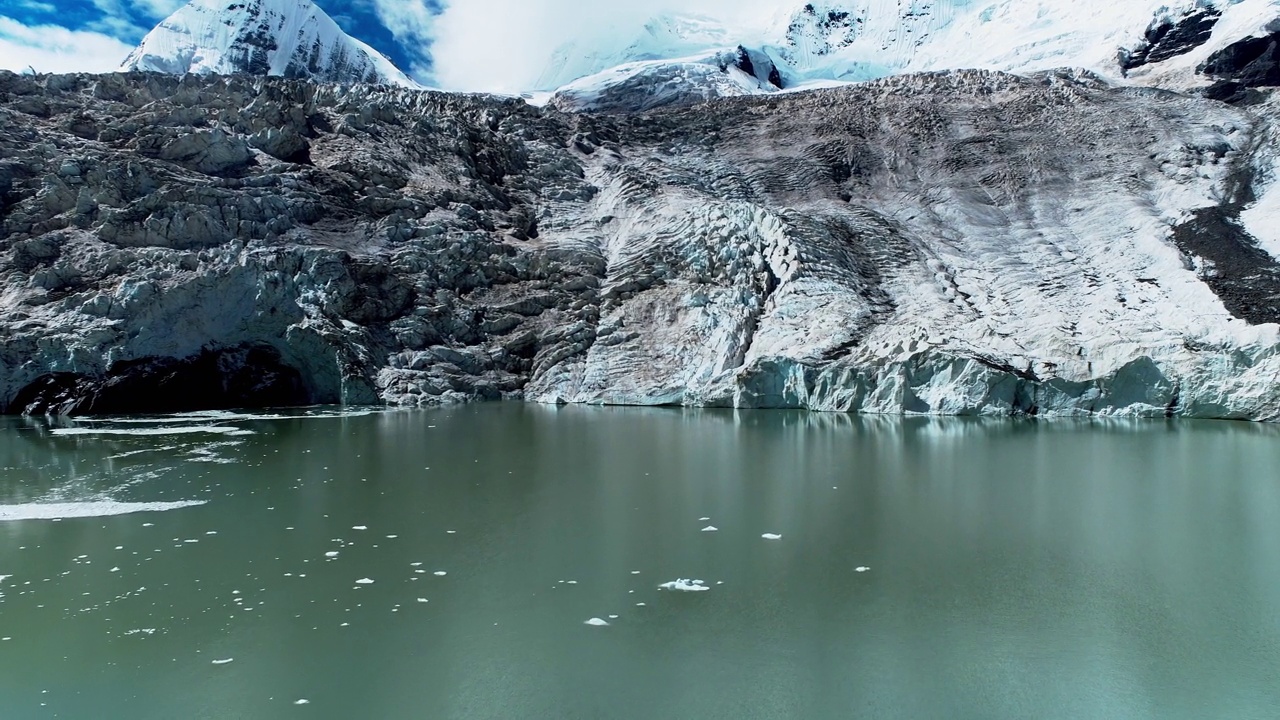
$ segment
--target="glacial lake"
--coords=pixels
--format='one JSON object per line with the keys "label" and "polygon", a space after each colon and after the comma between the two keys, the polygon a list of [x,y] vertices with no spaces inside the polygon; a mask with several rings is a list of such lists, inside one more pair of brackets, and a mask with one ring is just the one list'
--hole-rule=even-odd
{"label": "glacial lake", "polygon": [[0,420],[0,717],[97,719],[454,718],[1280,718],[1280,428],[1223,422],[1073,422],[857,417],[823,414],[529,406],[503,403],[427,411],[345,412],[339,409],[88,421]]}

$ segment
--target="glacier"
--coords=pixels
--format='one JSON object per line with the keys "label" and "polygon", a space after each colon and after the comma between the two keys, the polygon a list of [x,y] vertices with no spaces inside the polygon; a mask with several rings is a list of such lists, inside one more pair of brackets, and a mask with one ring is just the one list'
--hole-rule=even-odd
{"label": "glacier", "polygon": [[1280,419],[1280,99],[1280,4],[1276,0],[959,2],[815,2],[728,26],[709,18],[658,17],[635,40],[561,49],[542,72],[549,102],[424,90],[341,32],[307,0],[267,0],[231,5],[195,0],[156,28],[119,74],[0,76],[0,413],[149,413],[321,403],[416,406],[477,400],[799,409],[874,413]]}
{"label": "glacier", "polygon": [[812,409],[885,413],[1278,419],[1280,407],[1280,266],[1249,229],[1274,227],[1275,91],[1255,88],[1256,102],[1235,105],[1166,90],[1118,85],[1082,70],[1024,75],[968,70],[910,74],[825,90],[723,99],[648,113],[584,114],[530,106],[518,99],[244,76],[0,76],[0,411],[42,413],[202,410],[218,387],[243,406],[278,402],[417,405],[504,398],[542,402]]}

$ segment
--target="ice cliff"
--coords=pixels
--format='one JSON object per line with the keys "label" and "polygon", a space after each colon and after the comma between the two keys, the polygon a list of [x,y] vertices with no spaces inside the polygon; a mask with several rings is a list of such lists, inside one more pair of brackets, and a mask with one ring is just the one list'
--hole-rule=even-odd
{"label": "ice cliff", "polygon": [[[423,404],[490,397],[566,402],[806,408],[873,412],[1222,417],[1273,420],[1280,416],[1280,271],[1275,254],[1276,100],[1271,89],[1242,84],[1245,99],[1234,105],[1188,94],[1114,85],[1090,73],[1057,70],[1023,77],[985,70],[905,75],[831,90],[716,100],[693,107],[638,114],[580,115],[508,100],[369,86],[335,86],[280,78],[138,75],[24,77],[0,72],[0,411],[100,412],[299,402]],[[1239,77],[1267,78],[1265,49],[1217,59]]]}

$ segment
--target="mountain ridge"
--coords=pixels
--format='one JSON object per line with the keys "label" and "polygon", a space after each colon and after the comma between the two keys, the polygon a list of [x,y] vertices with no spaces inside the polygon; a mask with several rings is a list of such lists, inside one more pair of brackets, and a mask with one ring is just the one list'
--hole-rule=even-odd
{"label": "mountain ridge", "polygon": [[408,87],[420,86],[370,46],[342,31],[336,22],[310,0],[192,0],[157,25],[121,65],[121,71],[148,71],[172,74],[246,74],[310,79],[322,82],[390,84]]}

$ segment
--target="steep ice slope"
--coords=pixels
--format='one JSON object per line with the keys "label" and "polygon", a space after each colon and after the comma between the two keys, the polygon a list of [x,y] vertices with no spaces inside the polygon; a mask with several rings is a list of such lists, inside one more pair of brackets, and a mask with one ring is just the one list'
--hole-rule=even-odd
{"label": "steep ice slope", "polygon": [[122,71],[140,70],[177,74],[193,73],[269,75],[311,79],[326,82],[391,84],[409,87],[418,86],[375,49],[345,34],[331,18],[309,0],[192,0],[154,28],[122,65]]}
{"label": "steep ice slope", "polygon": [[[989,0],[818,0],[766,20],[747,22],[690,37],[690,41],[726,39],[725,45],[735,41],[769,58],[779,71],[783,86],[793,89],[868,80],[902,73],[964,68],[980,68],[1022,73],[1065,67],[1085,68],[1115,82],[1185,90],[1209,85],[1213,80],[1198,72],[1208,57],[1235,41],[1267,32],[1267,24],[1280,16],[1280,0]],[[661,45],[630,41],[625,52],[581,58],[580,70],[601,73],[574,84],[604,92],[617,80],[618,70],[606,71],[606,60],[650,60],[642,66],[628,66],[626,81],[634,87],[642,83],[640,72],[652,74],[658,84],[670,73],[654,58],[668,58]],[[575,98],[578,109],[591,109],[590,98],[579,90]],[[767,93],[776,89],[766,85],[750,92]],[[702,76],[723,84],[723,79],[704,72]],[[694,55],[687,43],[680,48],[684,55]],[[703,50],[709,56],[715,45]]]}
{"label": "steep ice slope", "polygon": [[610,263],[595,342],[570,359],[533,375],[528,395],[546,401],[796,407],[883,412],[1005,412],[1277,417],[1280,411],[1279,265],[1259,261],[1248,237],[1217,237],[1205,248],[1187,228],[1195,210],[1210,213],[1236,202],[1232,176],[1255,153],[1273,153],[1274,136],[1258,150],[1252,116],[1221,104],[1139,89],[1109,89],[1097,77],[1061,75],[1025,80],[1005,75],[965,73],[901,77],[843,89],[672,113],[632,123],[631,145],[590,155],[588,178],[603,188],[590,215],[612,219],[598,232]]}

